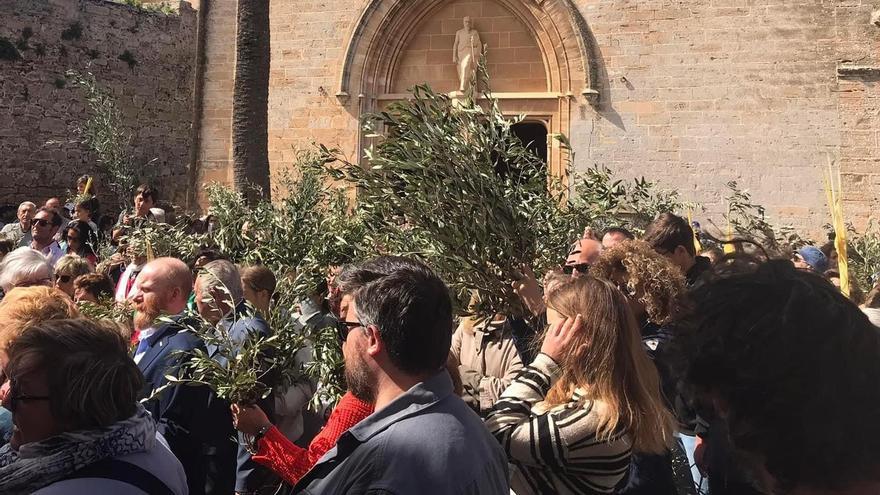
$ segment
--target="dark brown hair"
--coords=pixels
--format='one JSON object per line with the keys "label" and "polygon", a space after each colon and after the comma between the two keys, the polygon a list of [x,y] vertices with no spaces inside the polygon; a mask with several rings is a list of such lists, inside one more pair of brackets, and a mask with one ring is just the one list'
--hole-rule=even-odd
{"label": "dark brown hair", "polygon": [[694,231],[685,219],[676,215],[667,212],[660,215],[648,226],[642,239],[647,243],[655,250],[661,250],[671,253],[679,246],[683,246],[691,256],[696,256],[696,250],[694,242]]}
{"label": "dark brown hair", "polygon": [[138,395],[144,385],[143,375],[129,356],[127,342],[115,328],[85,319],[49,320],[29,326],[8,347],[9,362],[6,368],[11,380],[25,373],[41,370],[46,373],[50,408],[53,415],[68,431],[102,428],[132,416],[136,411]]}

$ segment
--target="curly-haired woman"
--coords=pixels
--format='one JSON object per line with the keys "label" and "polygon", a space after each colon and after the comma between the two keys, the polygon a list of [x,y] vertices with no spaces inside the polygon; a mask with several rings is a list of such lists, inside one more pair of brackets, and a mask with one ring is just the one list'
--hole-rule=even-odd
{"label": "curly-haired woman", "polygon": [[[591,274],[610,281],[623,291],[638,322],[644,349],[654,362],[660,375],[665,400],[670,407],[675,405],[677,380],[673,377],[665,350],[672,338],[671,326],[685,314],[686,300],[686,282],[681,270],[665,257],[659,254],[644,241],[625,241],[603,252],[598,261],[591,268]],[[627,482],[619,488],[618,493],[629,495],[647,493],[660,495],[677,493],[671,454],[635,456]],[[679,421],[692,422],[693,415],[684,409],[678,413]],[[678,476],[687,480],[692,475],[682,471]]]}

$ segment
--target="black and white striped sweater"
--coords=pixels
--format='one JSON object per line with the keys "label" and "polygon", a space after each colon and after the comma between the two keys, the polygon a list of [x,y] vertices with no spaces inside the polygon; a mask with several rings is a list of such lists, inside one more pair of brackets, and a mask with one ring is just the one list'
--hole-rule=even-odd
{"label": "black and white striped sweater", "polygon": [[625,433],[614,436],[610,441],[600,441],[595,438],[599,417],[597,413],[605,404],[583,399],[584,391],[577,390],[569,403],[555,407],[545,412],[536,411],[534,406],[544,400],[547,393],[559,377],[561,370],[553,360],[544,354],[539,354],[531,365],[524,368],[505,391],[486,419],[486,425],[501,444],[513,466],[511,488],[517,495],[538,494],[597,494],[612,493],[616,485],[627,474],[631,453],[631,440]]}

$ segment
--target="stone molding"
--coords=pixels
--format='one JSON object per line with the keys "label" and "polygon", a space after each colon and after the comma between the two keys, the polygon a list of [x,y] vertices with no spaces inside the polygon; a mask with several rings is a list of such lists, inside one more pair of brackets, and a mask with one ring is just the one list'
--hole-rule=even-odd
{"label": "stone molding", "polygon": [[[399,58],[419,24],[449,0],[431,0],[415,2],[408,0],[371,0],[362,11],[350,35],[344,58],[340,80],[336,96],[345,102],[353,94],[361,98],[372,98],[392,93],[392,76]],[[597,76],[594,63],[595,43],[586,21],[571,0],[495,0],[523,22],[531,31],[537,42],[548,69],[550,93],[580,94],[593,104],[598,100]]]}

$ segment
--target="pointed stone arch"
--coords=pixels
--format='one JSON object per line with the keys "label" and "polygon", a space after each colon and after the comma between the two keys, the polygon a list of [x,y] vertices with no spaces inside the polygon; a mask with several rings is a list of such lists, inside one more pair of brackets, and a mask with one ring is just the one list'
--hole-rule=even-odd
{"label": "pointed stone arch", "polygon": [[[363,10],[352,31],[346,51],[337,94],[340,98],[355,96],[362,98],[374,98],[391,92],[392,76],[400,56],[421,22],[450,0],[371,0]],[[508,10],[528,28],[540,48],[547,72],[548,92],[570,97],[584,96],[592,103],[597,100],[598,93],[596,71],[593,65],[595,44],[586,22],[571,0],[493,0]]]}

